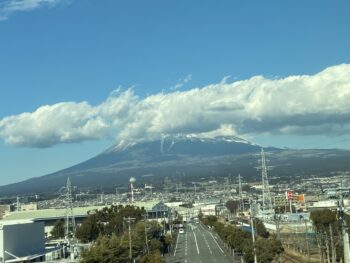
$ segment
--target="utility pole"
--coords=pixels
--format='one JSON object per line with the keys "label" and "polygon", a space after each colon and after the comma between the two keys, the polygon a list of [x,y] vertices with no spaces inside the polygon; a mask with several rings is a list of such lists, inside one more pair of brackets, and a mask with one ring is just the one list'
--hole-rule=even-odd
{"label": "utility pole", "polygon": [[165,213],[163,210],[163,233],[165,236],[166,232],[166,224],[165,217]]}
{"label": "utility pole", "polygon": [[276,226],[276,231],[277,237],[280,241],[280,224],[281,216],[278,214],[277,213],[274,217]]}
{"label": "utility pole", "polygon": [[176,195],[179,200],[179,186],[177,181],[176,183]]}
{"label": "utility pole", "polygon": [[229,178],[227,177],[223,180],[225,180],[224,183],[224,192],[229,198],[230,196],[230,185]]}
{"label": "utility pole", "polygon": [[[275,214],[274,216],[276,227],[277,238],[280,242],[281,241],[280,232],[280,222],[281,218],[280,214]],[[281,263],[282,261],[282,257],[281,252],[278,256],[278,263]]]}
{"label": "utility pole", "polygon": [[124,222],[125,220],[128,224],[128,228],[129,240],[129,257],[131,263],[132,261],[132,247],[131,232],[131,224],[133,220],[134,222],[135,218],[130,218],[130,215],[128,218],[124,218]]}
{"label": "utility pole", "polygon": [[350,263],[350,257],[349,238],[345,216],[344,207],[344,202],[342,193],[340,193],[339,196],[338,206],[339,220],[341,224],[342,232],[343,243],[344,257],[344,263]]}
{"label": "utility pole", "polygon": [[305,238],[307,246],[307,247],[308,263],[310,262],[310,249],[308,237],[308,230],[307,221],[308,220],[304,219],[305,227],[305,233],[306,231],[305,236]]}
{"label": "utility pole", "polygon": [[250,219],[252,235],[253,245],[254,259],[254,263],[255,263],[259,262],[257,261],[257,257],[255,243],[255,234],[254,227],[253,212],[253,208],[252,210],[253,203],[251,199],[250,206]]}
{"label": "utility pole", "polygon": [[244,209],[243,197],[242,192],[242,186],[241,177],[239,173],[238,177],[239,189],[239,202],[241,213]]}
{"label": "utility pole", "polygon": [[144,219],[144,227],[145,235],[146,251],[148,255],[149,253],[148,239],[147,230],[147,219],[148,217],[147,212],[143,215]]}
{"label": "utility pole", "polygon": [[242,186],[241,177],[239,173],[238,177],[239,191],[239,219],[241,224],[243,225],[242,216],[244,209],[244,205],[242,193]]}
{"label": "utility pole", "polygon": [[307,248],[307,254],[308,258],[307,262],[309,263],[310,261],[310,250],[308,236],[308,232],[307,219],[305,218],[301,215],[300,214],[300,219],[304,221],[305,227],[305,241]]}
{"label": "utility pole", "polygon": [[115,189],[115,199],[117,203],[119,200],[119,194],[117,186]]}
{"label": "utility pole", "polygon": [[20,199],[18,195],[17,198],[16,211],[19,212],[20,210]]}

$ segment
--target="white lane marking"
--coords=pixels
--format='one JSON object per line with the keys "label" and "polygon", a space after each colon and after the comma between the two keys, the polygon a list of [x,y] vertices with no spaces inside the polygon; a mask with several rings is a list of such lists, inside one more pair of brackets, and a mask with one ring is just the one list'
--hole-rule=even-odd
{"label": "white lane marking", "polygon": [[202,235],[204,239],[210,253],[211,255],[212,253],[212,251],[209,244],[207,239],[206,238],[204,234],[204,232],[201,232]]}
{"label": "white lane marking", "polygon": [[225,254],[221,247],[220,247],[218,243],[214,237],[211,232],[208,231],[212,237],[214,241],[217,245],[218,247],[221,251],[221,252]]}
{"label": "white lane marking", "polygon": [[[198,255],[199,253],[199,249],[196,236],[195,232],[193,231],[194,237],[195,237],[195,241],[197,249]],[[193,228],[191,229],[193,230]]]}
{"label": "white lane marking", "polygon": [[174,258],[176,253],[179,237],[181,235],[178,234],[175,248],[174,253]]}

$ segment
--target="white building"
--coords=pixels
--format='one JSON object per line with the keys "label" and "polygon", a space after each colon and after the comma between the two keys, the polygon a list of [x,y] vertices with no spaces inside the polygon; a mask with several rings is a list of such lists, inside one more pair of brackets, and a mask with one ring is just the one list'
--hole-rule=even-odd
{"label": "white building", "polygon": [[33,211],[37,210],[38,206],[37,208],[37,203],[29,203],[27,204],[21,204],[20,209],[20,211]]}
{"label": "white building", "polygon": [[323,200],[325,201],[320,201],[312,202],[308,203],[308,207],[309,209],[316,208],[336,208],[338,204],[338,201],[336,200]]}
{"label": "white building", "polygon": [[204,206],[200,208],[200,210],[204,216],[214,215],[215,217],[216,213],[216,204],[210,204],[205,206]]}

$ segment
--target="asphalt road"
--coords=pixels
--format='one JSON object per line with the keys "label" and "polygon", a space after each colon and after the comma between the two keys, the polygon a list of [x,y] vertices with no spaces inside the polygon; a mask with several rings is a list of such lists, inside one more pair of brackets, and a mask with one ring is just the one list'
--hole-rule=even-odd
{"label": "asphalt road", "polygon": [[233,262],[233,259],[225,253],[224,249],[219,245],[218,241],[214,235],[206,227],[199,223],[194,223],[192,224],[187,224],[185,231],[185,233],[179,234],[175,245],[174,254],[174,262],[189,263],[224,263]]}

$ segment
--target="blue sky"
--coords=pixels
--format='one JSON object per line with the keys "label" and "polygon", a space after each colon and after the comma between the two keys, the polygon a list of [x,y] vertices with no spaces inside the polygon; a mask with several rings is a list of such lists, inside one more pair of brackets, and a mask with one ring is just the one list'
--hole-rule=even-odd
{"label": "blue sky", "polygon": [[153,139],[164,133],[218,134],[231,133],[264,145],[316,148],[350,148],[350,139],[348,135],[350,110],[347,106],[349,86],[350,40],[350,1],[168,1],[62,0],[0,0],[0,161],[1,185],[56,171],[92,157],[114,143],[128,140]]}

